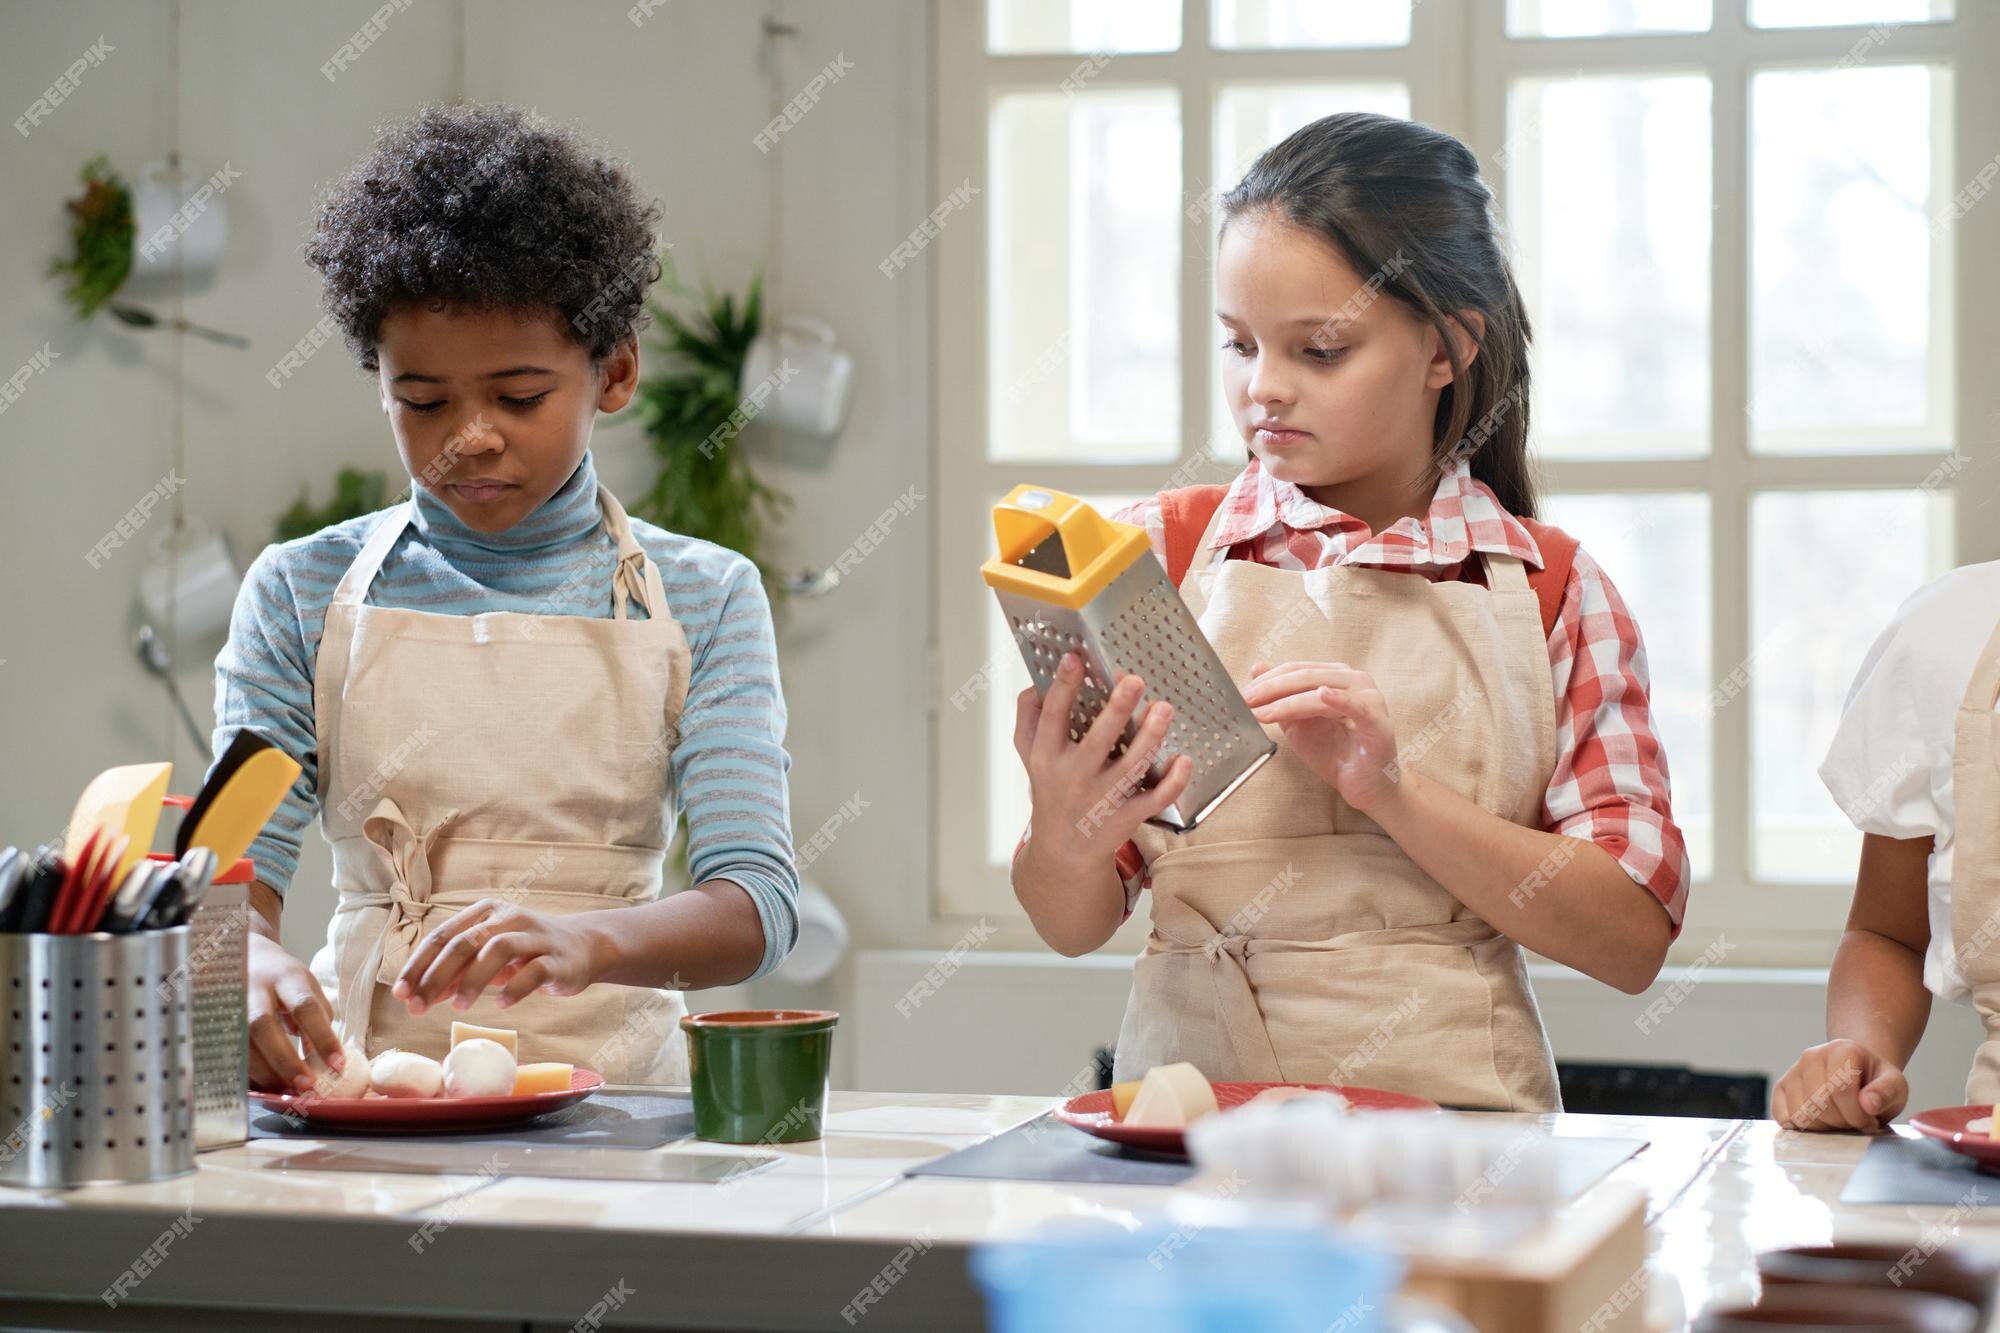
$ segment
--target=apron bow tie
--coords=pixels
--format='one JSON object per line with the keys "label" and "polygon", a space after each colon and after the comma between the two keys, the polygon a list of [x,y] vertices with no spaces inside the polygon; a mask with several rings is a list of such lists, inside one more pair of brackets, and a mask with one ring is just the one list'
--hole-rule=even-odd
{"label": "apron bow tie", "polygon": [[628,619],[628,602],[642,606],[647,604],[648,597],[644,573],[646,554],[635,542],[630,549],[621,551],[614,575],[613,586],[614,619]]}
{"label": "apron bow tie", "polygon": [[1247,934],[1231,932],[1216,932],[1202,941],[1201,948],[1205,956],[1211,963],[1219,961],[1222,956],[1227,954],[1240,965],[1244,962],[1251,939]]}
{"label": "apron bow tie", "polygon": [[419,834],[393,800],[383,797],[363,822],[363,835],[374,848],[389,881],[388,919],[383,926],[381,955],[375,979],[383,985],[392,985],[422,936],[431,909],[443,906],[432,901],[433,880],[429,859],[435,841],[459,812],[453,808]]}

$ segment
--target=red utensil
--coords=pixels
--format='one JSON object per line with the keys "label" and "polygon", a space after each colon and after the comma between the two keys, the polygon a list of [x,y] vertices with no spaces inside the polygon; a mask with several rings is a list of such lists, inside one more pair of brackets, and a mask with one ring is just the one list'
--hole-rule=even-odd
{"label": "red utensil", "polygon": [[67,923],[74,910],[74,900],[101,836],[101,830],[92,830],[75,858],[66,864],[64,877],[48,920],[48,934],[67,934]]}
{"label": "red utensil", "polygon": [[78,916],[72,924],[72,933],[88,933],[94,930],[108,900],[115,893],[117,885],[117,868],[123,861],[130,844],[130,835],[120,834],[111,844],[95,868],[92,879],[80,900]]}

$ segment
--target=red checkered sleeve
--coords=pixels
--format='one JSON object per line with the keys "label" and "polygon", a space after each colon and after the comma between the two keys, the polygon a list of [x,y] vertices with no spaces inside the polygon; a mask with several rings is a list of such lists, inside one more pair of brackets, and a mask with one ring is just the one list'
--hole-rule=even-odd
{"label": "red checkered sleeve", "polygon": [[1662,902],[1677,936],[1683,920],[1690,875],[1683,835],[1672,818],[1668,766],[1651,716],[1648,662],[1638,625],[1601,567],[1583,550],[1577,550],[1549,643],[1556,704],[1557,762],[1545,800],[1544,830],[1586,840],[1610,852],[1630,877]]}

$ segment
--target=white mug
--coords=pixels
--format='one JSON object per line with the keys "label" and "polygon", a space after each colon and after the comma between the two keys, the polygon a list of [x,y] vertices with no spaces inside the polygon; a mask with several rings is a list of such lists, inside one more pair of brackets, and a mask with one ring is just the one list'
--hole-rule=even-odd
{"label": "white mug", "polygon": [[160,277],[173,273],[177,250],[183,278],[191,281],[211,277],[221,261],[228,236],[227,214],[222,195],[239,173],[227,162],[222,169],[203,178],[184,162],[178,169],[163,160],[149,165],[139,173],[133,191],[134,222],[133,259],[135,276]]}
{"label": "white mug", "polygon": [[853,356],[836,348],[833,330],[822,321],[802,316],[786,316],[777,335],[762,333],[749,345],[744,364],[740,388],[746,402],[758,405],[758,415],[782,428],[828,438],[838,434],[844,424],[850,403],[854,366]]}
{"label": "white mug", "polygon": [[849,928],[842,913],[823,889],[809,882],[802,882],[797,904],[798,928],[795,947],[771,974],[779,979],[796,984],[815,984],[830,976],[846,953],[849,937]]}
{"label": "white mug", "polygon": [[186,642],[224,631],[229,626],[241,578],[224,536],[191,519],[177,532],[169,527],[153,543],[150,563],[140,573],[140,600],[151,623],[163,632],[169,623],[174,624],[175,636]]}

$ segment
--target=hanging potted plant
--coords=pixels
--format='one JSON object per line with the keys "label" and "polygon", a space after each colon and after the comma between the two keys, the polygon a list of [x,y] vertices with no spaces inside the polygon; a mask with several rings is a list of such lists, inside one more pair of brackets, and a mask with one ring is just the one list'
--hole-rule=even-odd
{"label": "hanging potted plant", "polygon": [[769,526],[787,510],[790,500],[757,477],[741,444],[743,365],[762,318],[761,278],[753,277],[742,301],[707,287],[697,294],[680,285],[669,268],[663,280],[675,304],[651,304],[667,365],[660,373],[642,378],[635,400],[639,418],[661,466],[652,488],[631,507],[635,514],[674,532],[711,541],[745,555],[756,564],[775,594],[783,594],[766,559],[765,540]]}
{"label": "hanging potted plant", "polygon": [[80,173],[84,191],[64,204],[70,217],[71,255],[51,261],[50,275],[65,279],[64,297],[79,319],[91,319],[101,308],[125,326],[138,329],[173,328],[226,346],[247,347],[247,339],[180,319],[165,319],[143,306],[115,299],[131,274],[136,227],[132,193],[104,155],[100,155],[87,162]]}

